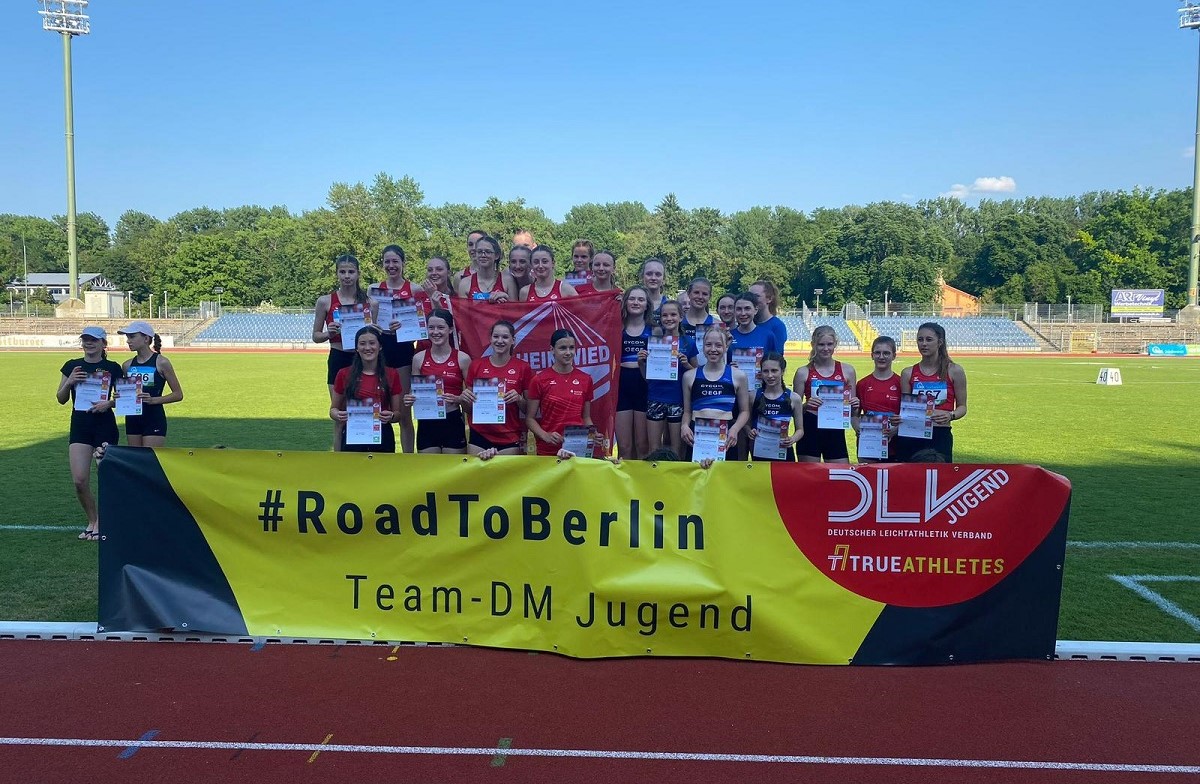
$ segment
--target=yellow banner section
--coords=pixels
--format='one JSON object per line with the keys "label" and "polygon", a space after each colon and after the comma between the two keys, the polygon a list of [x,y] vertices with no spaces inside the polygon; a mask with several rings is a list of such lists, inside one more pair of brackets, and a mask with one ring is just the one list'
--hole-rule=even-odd
{"label": "yellow banner section", "polygon": [[574,656],[687,655],[848,664],[884,606],[845,590],[821,574],[799,550],[781,520],[773,498],[770,468],[762,464],[721,465],[706,471],[693,464],[629,462],[618,466],[602,461],[501,457],[488,461],[450,456],[159,450],[156,454],[175,492],[193,516],[228,579],[251,635],[399,639],[554,651]]}

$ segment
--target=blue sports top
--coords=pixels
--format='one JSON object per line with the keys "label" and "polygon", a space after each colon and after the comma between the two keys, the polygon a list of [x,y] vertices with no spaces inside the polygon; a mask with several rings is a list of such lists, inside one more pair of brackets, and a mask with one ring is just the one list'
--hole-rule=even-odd
{"label": "blue sports top", "polygon": [[723,411],[732,415],[734,405],[736,401],[736,391],[732,374],[733,367],[728,362],[720,378],[714,381],[705,377],[704,366],[698,367],[691,389],[691,406],[693,411],[708,409]]}

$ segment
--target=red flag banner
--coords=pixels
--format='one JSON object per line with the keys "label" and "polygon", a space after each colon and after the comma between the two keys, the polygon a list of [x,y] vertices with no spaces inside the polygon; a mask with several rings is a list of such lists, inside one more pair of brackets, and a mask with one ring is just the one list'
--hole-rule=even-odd
{"label": "red flag banner", "polygon": [[591,375],[594,385],[594,398],[591,408],[592,421],[600,432],[613,444],[622,325],[619,302],[609,291],[539,303],[514,302],[496,303],[466,299],[455,299],[455,316],[461,348],[474,358],[491,356],[490,331],[496,320],[507,320],[515,326],[516,337],[513,354],[529,363],[535,374],[551,366],[554,360],[549,337],[558,329],[570,329],[576,339],[575,367]]}

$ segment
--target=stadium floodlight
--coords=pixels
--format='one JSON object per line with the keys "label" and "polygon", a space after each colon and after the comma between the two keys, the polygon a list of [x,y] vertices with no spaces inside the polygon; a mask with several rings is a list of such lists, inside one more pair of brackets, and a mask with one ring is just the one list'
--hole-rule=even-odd
{"label": "stadium floodlight", "polygon": [[39,0],[42,9],[38,12],[43,20],[43,29],[61,34],[63,47],[67,180],[67,218],[69,289],[69,300],[75,301],[79,300],[75,189],[72,69],[71,52],[71,40],[73,36],[90,34],[90,22],[85,12],[88,5],[88,0]]}
{"label": "stadium floodlight", "polygon": [[[1193,206],[1187,298],[1186,319],[1192,321],[1200,320],[1197,303],[1197,284],[1200,267],[1200,72],[1198,72],[1197,83],[1197,102],[1196,145],[1194,149],[1193,178]],[[1188,1],[1179,9],[1180,19],[1180,29],[1200,30],[1200,3]]]}

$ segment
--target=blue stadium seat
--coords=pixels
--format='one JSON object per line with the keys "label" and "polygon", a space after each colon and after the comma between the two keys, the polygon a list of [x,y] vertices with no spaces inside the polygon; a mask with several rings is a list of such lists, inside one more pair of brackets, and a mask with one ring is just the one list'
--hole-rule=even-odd
{"label": "blue stadium seat", "polygon": [[271,314],[237,313],[220,316],[217,321],[200,332],[192,341],[192,345],[242,343],[246,344],[265,343],[284,343],[311,342],[312,316],[308,314]]}
{"label": "blue stadium seat", "polygon": [[[1037,342],[1012,321],[1004,318],[980,317],[962,317],[936,318],[909,316],[899,317],[871,317],[870,322],[879,334],[891,336],[900,343],[905,333],[915,333],[921,324],[930,321],[940,324],[946,331],[948,347],[952,350],[1034,351],[1038,349]],[[915,351],[915,346],[904,346],[904,351]]]}

